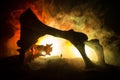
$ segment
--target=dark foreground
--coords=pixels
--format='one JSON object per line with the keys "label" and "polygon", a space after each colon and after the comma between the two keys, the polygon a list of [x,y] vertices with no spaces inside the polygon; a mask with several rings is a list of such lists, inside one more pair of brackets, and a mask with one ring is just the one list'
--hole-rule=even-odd
{"label": "dark foreground", "polygon": [[117,67],[110,65],[106,65],[108,66],[104,69],[99,69],[101,68],[95,69],[83,70],[79,71],[72,68],[66,65],[64,66],[56,66],[43,68],[39,70],[32,70],[26,65],[20,66],[18,63],[18,56],[14,56],[12,57],[11,57],[3,59],[0,60],[0,75],[1,79],[6,80],[4,79],[15,80],[120,80],[120,71],[119,67]]}

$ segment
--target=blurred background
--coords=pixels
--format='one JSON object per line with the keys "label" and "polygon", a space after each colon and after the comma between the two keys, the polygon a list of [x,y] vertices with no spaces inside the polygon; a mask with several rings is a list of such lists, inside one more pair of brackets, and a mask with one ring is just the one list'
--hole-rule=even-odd
{"label": "blurred background", "polygon": [[[116,66],[120,66],[120,40],[120,25],[119,27],[120,19],[120,11],[119,13],[120,8],[118,2],[119,1],[111,0],[113,1],[103,0],[56,0],[9,0],[3,0],[0,4],[0,11],[1,9],[0,16],[0,59],[5,58],[10,56],[19,55],[19,54],[17,51],[18,47],[19,48],[16,43],[19,40],[20,36],[20,24],[19,20],[20,16],[26,9],[31,8],[32,10],[36,15],[40,21],[49,26],[55,28],[62,30],[68,30],[72,29],[76,31],[77,32],[81,32],[85,33],[88,37],[88,40],[94,39],[98,39],[103,47],[104,51],[105,62],[108,64],[111,64]],[[60,44],[59,46],[62,51],[63,50],[64,53],[71,53],[69,54],[65,54],[65,56],[70,57],[75,56],[73,57],[77,56],[72,54],[75,53],[69,50],[71,50],[70,47],[68,49],[68,44],[73,46],[70,42],[65,40],[62,42],[58,44]],[[61,48],[63,46],[65,46],[65,48]],[[67,45],[67,49],[65,49],[66,47]]]}

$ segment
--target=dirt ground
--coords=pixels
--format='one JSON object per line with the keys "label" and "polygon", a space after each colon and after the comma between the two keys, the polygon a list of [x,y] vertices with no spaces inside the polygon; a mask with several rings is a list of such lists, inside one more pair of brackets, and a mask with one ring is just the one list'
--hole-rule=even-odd
{"label": "dirt ground", "polygon": [[[119,74],[120,72],[120,68],[115,66],[109,65],[104,69],[100,69],[98,68],[94,69],[84,70],[79,71],[70,66],[66,64],[63,64],[66,66],[61,65],[60,67],[60,65],[52,64],[54,66],[50,66],[46,67],[36,70],[31,70],[28,65],[24,65],[20,66],[18,63],[18,56],[11,56],[13,57],[5,58],[0,60],[0,73],[1,79],[19,80],[53,80],[51,79],[56,80],[120,80]],[[50,63],[49,65],[51,65]]]}

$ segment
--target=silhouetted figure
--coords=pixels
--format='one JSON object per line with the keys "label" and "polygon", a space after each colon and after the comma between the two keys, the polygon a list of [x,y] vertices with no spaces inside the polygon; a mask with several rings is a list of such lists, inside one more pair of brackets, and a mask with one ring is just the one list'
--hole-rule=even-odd
{"label": "silhouetted figure", "polygon": [[62,52],[60,55],[60,58],[62,58]]}
{"label": "silhouetted figure", "polygon": [[80,52],[85,62],[86,66],[86,67],[90,68],[88,67],[93,67],[93,63],[90,61],[85,52],[85,47],[84,42],[87,41],[88,37],[84,34],[79,32],[76,32],[72,30],[66,31],[59,30],[48,26],[39,21],[35,14],[33,13],[31,9],[26,10],[23,14],[22,14],[20,18],[21,27],[21,31],[20,35],[21,33],[20,40],[18,42],[18,46],[21,47],[20,52],[20,56],[21,64],[23,60],[24,62],[24,56],[25,52],[29,47],[35,43],[36,43],[36,41],[38,38],[47,34],[52,35],[56,37],[60,37],[68,40],[74,45],[75,45]]}

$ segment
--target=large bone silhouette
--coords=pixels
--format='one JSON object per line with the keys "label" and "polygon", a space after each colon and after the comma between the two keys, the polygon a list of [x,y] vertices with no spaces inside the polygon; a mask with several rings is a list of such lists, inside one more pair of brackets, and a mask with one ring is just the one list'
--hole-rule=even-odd
{"label": "large bone silhouette", "polygon": [[20,62],[23,63],[24,59],[25,51],[36,42],[38,38],[47,34],[52,35],[56,37],[60,37],[68,40],[78,49],[82,56],[86,65],[86,67],[89,67],[93,65],[94,64],[90,61],[85,52],[85,48],[83,47],[85,47],[84,42],[87,41],[88,37],[84,34],[79,32],[76,32],[72,30],[66,31],[59,30],[51,27],[44,24],[39,20],[38,19],[31,9],[27,9],[20,17],[21,30],[20,35],[20,39],[17,43],[20,48],[21,46],[21,49],[19,49],[20,55],[19,54],[20,58]]}

